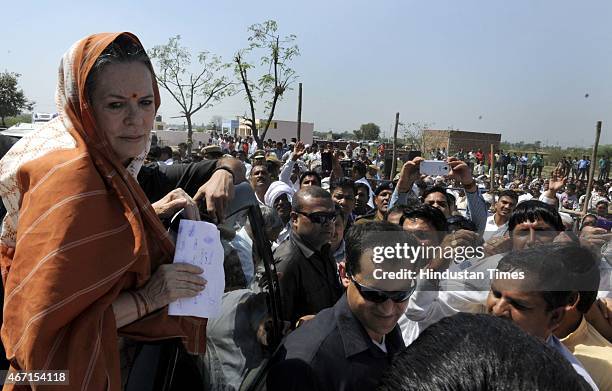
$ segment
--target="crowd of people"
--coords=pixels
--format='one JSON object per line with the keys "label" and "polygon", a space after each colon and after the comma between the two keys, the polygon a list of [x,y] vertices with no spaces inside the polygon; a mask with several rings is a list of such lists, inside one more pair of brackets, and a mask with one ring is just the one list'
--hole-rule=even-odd
{"label": "crowd of people", "polygon": [[[447,177],[419,175],[421,156],[405,163],[393,180],[384,178],[383,150],[362,147],[339,149],[324,141],[309,146],[295,140],[265,141],[262,149],[256,149],[254,141],[214,135],[201,154],[234,155],[244,164],[249,182],[263,208],[273,208],[281,218],[283,227],[271,236],[283,303],[282,317],[292,330],[272,359],[274,363],[267,380],[270,389],[375,389],[381,380],[390,389],[420,389],[391,387],[387,384],[413,384],[424,375],[395,367],[389,357],[401,356],[405,345],[410,352],[423,331],[445,318],[460,313],[486,313],[513,320],[525,334],[520,344],[528,342],[527,334],[542,342],[541,355],[550,354],[548,347],[560,354],[556,364],[569,365],[583,378],[563,381],[589,384],[585,389],[611,389],[606,372],[612,369],[611,331],[607,313],[610,302],[610,266],[607,244],[611,240],[609,207],[612,185],[606,175],[600,174],[589,200],[585,200],[586,180],[559,165],[548,175],[542,175],[542,155],[535,155],[531,164],[522,164],[501,150],[494,159],[510,159],[506,169],[496,163],[489,178],[482,153],[459,151],[450,158],[440,149],[434,158],[447,161],[452,172]],[[364,253],[386,243],[449,247],[484,246],[485,259],[448,262],[438,259],[423,259],[415,264],[405,263],[404,268],[432,267],[436,270],[523,270],[532,276],[528,283],[547,288],[551,275],[559,285],[545,289],[565,291],[565,299],[549,299],[547,291],[532,296],[527,286],[520,287],[521,297],[512,289],[496,291],[493,278],[474,288],[469,281],[419,280],[421,290],[400,280],[393,287],[372,278],[373,264]],[[558,281],[565,281],[585,272],[585,282],[578,294]],[[578,272],[571,263],[586,259],[589,267]],[[524,387],[536,385],[535,372],[531,380],[519,380]],[[328,154],[332,164],[324,170],[323,155]],[[525,259],[541,264],[542,269],[522,263]],[[527,313],[537,307],[537,301],[543,317]],[[553,309],[563,309],[563,319],[556,319]],[[435,334],[426,349],[435,348]],[[405,377],[387,373],[395,368]],[[222,383],[230,374],[226,373],[216,380]],[[243,145],[238,151],[229,150],[233,145]],[[209,337],[217,352],[221,348]],[[582,212],[585,201],[588,205],[586,214]],[[468,349],[460,351],[469,358]],[[239,373],[228,371],[241,380]]]}
{"label": "crowd of people", "polygon": [[[142,384],[133,385],[135,367],[152,377],[158,369],[151,361],[139,361],[148,342],[174,341],[176,356],[169,368],[174,389],[236,390],[263,380],[268,390],[504,390],[508,389],[569,390],[612,390],[612,221],[608,210],[612,189],[606,169],[600,172],[589,200],[585,195],[584,162],[566,158],[548,176],[542,172],[543,158],[499,152],[489,158],[492,176],[484,167],[487,162],[482,151],[432,151],[429,157],[447,162],[448,176],[421,175],[422,156],[400,163],[398,172],[385,178],[384,147],[354,146],[339,149],[324,141],[309,145],[297,140],[268,140],[259,145],[252,139],[217,134],[187,157],[187,144],[174,149],[157,145],[150,132],[160,100],[151,63],[138,39],[130,33],[94,34],[77,42],[62,59],[57,95],[59,117],[17,143],[0,162],[0,194],[7,211],[3,221],[0,251],[4,292],[2,339],[12,374],[21,371],[70,370],[70,389],[144,389]],[[237,187],[247,182],[260,208],[263,226],[248,220],[235,223],[233,232],[223,232],[225,287],[219,317],[212,319],[168,315],[169,302],[195,296],[207,287],[207,270],[173,261],[174,244],[168,230],[177,211],[186,219],[224,223]],[[271,337],[270,290],[279,291],[284,338],[277,345]],[[272,252],[278,285],[266,277],[263,255],[254,238],[257,231],[263,232]]]}

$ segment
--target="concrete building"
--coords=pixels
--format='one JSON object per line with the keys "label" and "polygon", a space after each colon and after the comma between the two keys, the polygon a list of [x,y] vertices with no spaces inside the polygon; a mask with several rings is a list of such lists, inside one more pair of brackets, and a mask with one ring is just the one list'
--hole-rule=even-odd
{"label": "concrete building", "polygon": [[[158,145],[163,146],[177,146],[181,143],[187,143],[187,136],[188,132],[181,130],[154,130],[158,140]],[[206,145],[211,137],[211,133],[207,131],[205,132],[197,132],[195,130],[192,134],[192,138],[194,149],[198,146],[200,142],[204,145]]]}
{"label": "concrete building", "polygon": [[240,125],[240,121],[238,119],[234,119],[232,120],[223,120],[222,124],[221,133],[223,134],[227,134],[233,136],[237,134]]}
{"label": "concrete building", "polygon": [[161,114],[157,114],[155,118],[153,130],[157,131],[164,130],[166,127],[166,123],[164,122]]}
{"label": "concrete building", "polygon": [[[280,141],[284,138],[289,141],[292,138],[297,138],[297,121],[292,121],[278,120],[274,119],[270,125],[265,137],[266,140],[271,139],[274,141]],[[305,143],[312,144],[313,140],[314,124],[315,123],[303,122],[301,124],[301,140]],[[251,135],[251,129],[244,119],[240,119],[237,135],[245,137]],[[257,122],[258,129],[263,129],[265,121],[260,119],[255,122]]]}
{"label": "concrete building", "polygon": [[443,130],[425,129],[423,135],[423,141],[422,146],[423,156],[427,156],[432,149],[440,149],[445,148],[450,155],[456,154],[461,148],[466,152],[480,149],[485,153],[489,151],[492,143],[494,150],[498,150],[501,140],[501,134],[452,130]]}

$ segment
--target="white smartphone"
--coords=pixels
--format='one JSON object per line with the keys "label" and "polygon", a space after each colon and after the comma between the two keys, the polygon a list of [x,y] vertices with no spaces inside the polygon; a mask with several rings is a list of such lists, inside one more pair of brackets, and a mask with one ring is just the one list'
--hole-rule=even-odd
{"label": "white smartphone", "polygon": [[419,166],[421,174],[433,176],[445,176],[449,174],[450,168],[447,162],[438,160],[423,160]]}

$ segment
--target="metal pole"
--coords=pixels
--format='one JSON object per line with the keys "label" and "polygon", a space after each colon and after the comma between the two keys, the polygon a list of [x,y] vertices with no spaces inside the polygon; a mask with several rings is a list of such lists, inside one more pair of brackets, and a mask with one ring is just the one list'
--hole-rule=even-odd
{"label": "metal pole", "polygon": [[302,83],[299,83],[298,105],[298,109],[297,130],[297,141],[301,141],[301,122],[302,102]]}
{"label": "metal pole", "polygon": [[396,172],[396,164],[397,164],[396,160],[397,138],[397,134],[399,122],[399,117],[400,113],[398,112],[397,111],[396,115],[393,140],[392,161],[390,177],[389,179],[392,180],[394,179]]}
{"label": "metal pole", "polygon": [[585,215],[588,211],[590,202],[590,198],[592,190],[594,175],[596,162],[598,146],[601,132],[602,125],[602,121],[597,121],[596,130],[595,142],[593,148],[591,158],[591,162],[589,171],[588,176],[588,182],[586,192],[585,202],[582,211]]}
{"label": "metal pole", "polygon": [[494,190],[494,177],[495,179],[494,171],[495,173],[494,166],[495,166],[494,159],[494,145],[490,143],[490,191],[493,192]]}

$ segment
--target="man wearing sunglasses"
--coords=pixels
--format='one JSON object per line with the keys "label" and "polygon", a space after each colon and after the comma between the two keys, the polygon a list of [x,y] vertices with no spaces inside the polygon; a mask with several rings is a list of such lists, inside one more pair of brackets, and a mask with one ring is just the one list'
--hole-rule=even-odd
{"label": "man wearing sunglasses", "polygon": [[336,211],[330,193],[317,186],[304,186],[292,198],[292,209],[290,217],[291,233],[289,239],[282,243],[274,252],[274,258],[278,270],[281,274],[280,283],[281,298],[283,307],[282,318],[294,325],[302,316],[315,314],[325,308],[332,307],[342,294],[342,288],[336,274],[336,263],[331,255],[330,244],[335,227]]}
{"label": "man wearing sunglasses", "polygon": [[334,306],[318,313],[315,318],[305,323],[289,335],[273,359],[275,363],[268,376],[268,389],[275,390],[375,390],[384,371],[389,365],[392,356],[405,348],[397,322],[406,309],[408,301],[416,286],[416,282],[408,276],[401,278],[390,278],[389,273],[407,271],[417,272],[415,265],[411,260],[390,254],[382,260],[375,258],[376,248],[388,248],[405,243],[409,246],[418,246],[416,239],[396,225],[386,222],[371,222],[353,226],[349,231],[346,244],[346,274],[342,268],[341,275],[348,275],[349,282],[346,292]]}

